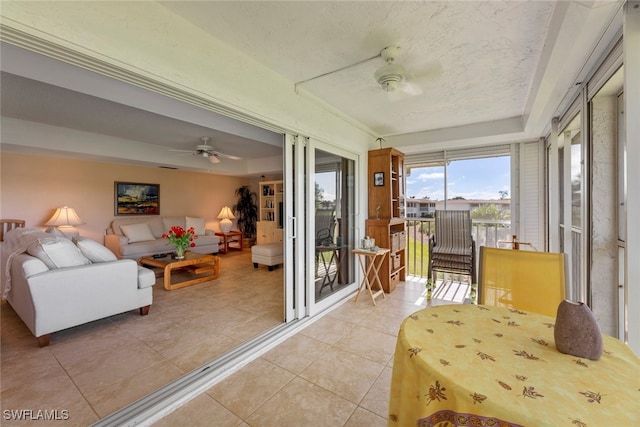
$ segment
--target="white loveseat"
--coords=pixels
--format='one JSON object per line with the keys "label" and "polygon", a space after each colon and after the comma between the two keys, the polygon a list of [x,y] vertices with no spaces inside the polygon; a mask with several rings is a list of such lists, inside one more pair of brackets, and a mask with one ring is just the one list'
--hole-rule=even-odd
{"label": "white loveseat", "polygon": [[134,217],[120,218],[113,220],[105,235],[105,246],[111,250],[119,259],[139,259],[140,257],[173,252],[175,248],[168,240],[162,238],[163,233],[167,233],[171,226],[180,226],[184,228],[194,227],[197,237],[194,241],[196,245],[191,251],[206,254],[218,254],[220,238],[215,235],[215,230],[206,230],[204,218],[200,218],[184,216],[178,217],[164,217],[154,216],[152,217]]}
{"label": "white loveseat", "polygon": [[138,266],[134,260],[117,260],[114,254],[97,242],[85,238],[75,237],[75,244],[71,240],[35,229],[16,229],[8,233],[2,246],[3,296],[38,340],[40,346],[49,345],[51,333],[138,308],[141,315],[147,315],[153,299],[152,288],[157,279],[151,270]]}

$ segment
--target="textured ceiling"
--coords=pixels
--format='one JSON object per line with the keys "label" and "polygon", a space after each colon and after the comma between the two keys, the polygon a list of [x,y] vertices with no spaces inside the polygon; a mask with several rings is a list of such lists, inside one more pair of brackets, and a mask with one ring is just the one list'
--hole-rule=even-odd
{"label": "textured ceiling", "polygon": [[[555,3],[546,1],[516,2],[487,1],[405,2],[188,2],[180,1],[162,3],[177,14],[294,82],[300,82],[355,64],[345,69],[302,83],[299,87],[322,99],[382,135],[399,134],[477,123],[523,115]],[[373,73],[385,63],[380,57],[359,64],[363,60],[378,55],[383,48],[390,45],[401,46],[401,54],[396,61],[417,77],[408,80],[422,93],[413,96],[401,91],[389,93],[383,91],[373,78]]]}
{"label": "textured ceiling", "polygon": [[[312,96],[347,115],[408,154],[457,146],[492,144],[541,137],[564,103],[573,98],[586,74],[616,35],[614,18],[619,16],[621,1],[493,1],[174,1],[158,2],[170,12],[285,77],[301,96]],[[133,161],[149,164],[171,164],[184,168],[192,165],[166,152],[170,149],[189,149],[199,143],[199,136],[210,136],[217,150],[249,159],[281,155],[281,136],[223,118],[218,118],[219,128],[195,119],[192,111],[180,111],[188,120],[163,117],[162,112],[144,111],[57,87],[33,86],[17,78],[3,79],[2,115],[102,134],[129,141],[126,151]],[[386,46],[400,46],[400,54],[395,61],[407,70],[408,83],[395,92],[384,92],[372,76],[384,63],[379,52]],[[92,148],[84,147],[86,155],[119,157],[115,148],[97,144]],[[244,169],[225,161],[219,168],[237,174]],[[206,162],[192,163],[195,169],[211,169]]]}

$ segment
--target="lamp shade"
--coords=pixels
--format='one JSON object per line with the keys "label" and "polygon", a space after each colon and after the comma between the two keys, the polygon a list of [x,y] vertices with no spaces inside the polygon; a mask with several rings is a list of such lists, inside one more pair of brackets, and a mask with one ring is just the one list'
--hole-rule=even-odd
{"label": "lamp shade", "polygon": [[60,207],[62,208],[57,208],[54,214],[44,225],[48,226],[59,227],[69,227],[84,224],[77,214],[74,209],[67,206]]}
{"label": "lamp shade", "polygon": [[221,231],[226,234],[230,232],[232,227],[232,223],[231,219],[236,219],[232,211],[228,206],[224,206],[221,210],[217,217],[217,218],[221,220],[219,224]]}
{"label": "lamp shade", "polygon": [[232,210],[227,206],[224,206],[221,210],[217,217],[219,219],[235,219],[235,215],[234,217]]}

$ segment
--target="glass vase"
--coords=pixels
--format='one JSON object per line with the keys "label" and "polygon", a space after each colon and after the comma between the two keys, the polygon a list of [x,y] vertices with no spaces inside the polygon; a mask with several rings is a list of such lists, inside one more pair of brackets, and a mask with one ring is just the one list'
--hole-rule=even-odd
{"label": "glass vase", "polygon": [[175,253],[175,259],[180,260],[184,259],[185,257],[185,248],[181,246],[176,246]]}

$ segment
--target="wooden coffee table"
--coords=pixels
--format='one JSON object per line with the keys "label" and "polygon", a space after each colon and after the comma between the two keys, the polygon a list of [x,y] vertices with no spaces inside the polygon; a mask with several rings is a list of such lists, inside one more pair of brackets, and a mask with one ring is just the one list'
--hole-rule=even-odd
{"label": "wooden coffee table", "polygon": [[[160,258],[155,258],[151,256],[143,257],[138,260],[139,265],[164,269],[161,273],[155,275],[158,277],[164,274],[164,288],[167,290],[173,290],[196,284],[215,279],[219,277],[220,267],[219,257],[217,255],[203,254],[187,251],[183,260],[179,260],[173,259],[171,255]],[[178,281],[172,284],[171,273],[185,270],[190,272],[191,276],[196,276],[188,280]]]}

